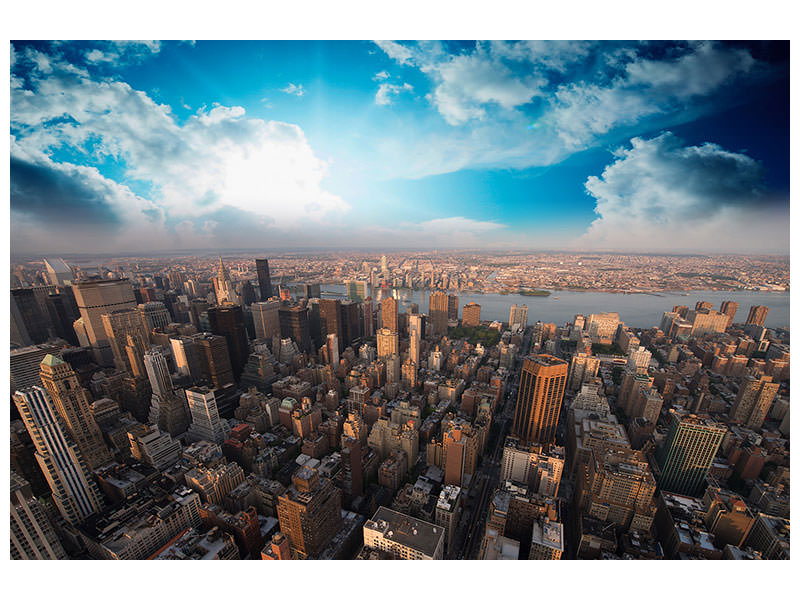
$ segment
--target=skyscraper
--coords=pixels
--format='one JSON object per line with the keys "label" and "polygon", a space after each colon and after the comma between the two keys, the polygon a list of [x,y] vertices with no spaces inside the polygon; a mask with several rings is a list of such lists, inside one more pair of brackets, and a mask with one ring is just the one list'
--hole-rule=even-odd
{"label": "skyscraper", "polygon": [[707,417],[683,413],[670,408],[670,426],[666,441],[663,447],[659,463],[661,474],[659,481],[661,489],[684,495],[697,496],[702,493],[705,485],[705,478],[726,432],[726,426]]}
{"label": "skyscraper", "polygon": [[728,317],[728,328],[732,324],[739,306],[738,302],[730,301],[723,301],[720,308],[720,312],[726,314]]}
{"label": "skyscraper", "polygon": [[185,398],[183,391],[177,392],[173,389],[172,380],[165,357],[159,349],[154,348],[144,354],[144,362],[152,390],[152,397],[149,421],[172,436],[176,436],[186,431],[188,424],[188,417]]}
{"label": "skyscraper", "polygon": [[229,302],[235,304],[239,304],[240,300],[235,290],[227,269],[224,264],[220,255],[218,274],[213,280],[214,290],[218,305],[224,302]]}
{"label": "skyscraper", "polygon": [[227,343],[229,356],[235,380],[238,381],[249,356],[249,346],[246,328],[244,321],[243,310],[241,306],[230,304],[209,308],[207,312],[212,333],[224,337]]}
{"label": "skyscraper", "polygon": [[356,302],[360,302],[369,296],[369,282],[358,280],[346,280],[344,283],[349,299]]}
{"label": "skyscraper", "polygon": [[343,350],[342,340],[341,303],[339,300],[331,299],[319,299],[320,336],[325,340],[328,335],[335,334],[339,342],[339,352]]}
{"label": "skyscraper", "polygon": [[278,499],[277,511],[281,532],[289,538],[292,549],[300,558],[317,557],[341,527],[341,490],[334,486],[331,480],[325,477],[320,477],[316,469],[303,466],[292,476],[292,485]]}
{"label": "skyscraper", "polygon": [[459,300],[457,295],[453,294],[449,294],[447,299],[448,321],[458,321],[459,304]]}
{"label": "skyscraper", "polygon": [[273,292],[270,275],[268,259],[256,259],[256,267],[259,285],[260,299],[263,302],[267,300],[273,296]]}
{"label": "skyscraper", "polygon": [[10,525],[11,555],[11,560],[58,560],[68,558],[45,512],[42,504],[33,495],[30,484],[12,470],[11,475]]}
{"label": "skyscraper", "polygon": [[390,296],[386,296],[381,303],[381,313],[382,327],[390,330],[395,333],[399,333],[398,312],[398,304],[396,300]]}
{"label": "skyscraper", "polygon": [[279,316],[281,335],[282,338],[291,338],[297,345],[301,352],[309,352],[311,348],[311,343],[308,312],[308,306],[295,305],[293,306],[281,306],[279,309]]}
{"label": "skyscraper", "polygon": [[186,396],[191,418],[191,424],[188,431],[187,436],[191,441],[207,440],[221,445],[230,434],[230,424],[225,420],[220,418],[214,392],[206,387],[194,387],[186,390]]}
{"label": "skyscraper", "polygon": [[755,325],[764,326],[764,325],[769,309],[767,306],[755,305],[757,306],[751,306],[746,322],[747,325]]}
{"label": "skyscraper", "polygon": [[387,328],[383,328],[377,332],[377,354],[378,358],[387,358],[393,355],[399,354],[399,335]]}
{"label": "skyscraper", "polygon": [[89,404],[87,392],[82,388],[75,373],[69,364],[49,353],[40,364],[40,378],[57,413],[63,421],[67,432],[80,450],[90,469],[95,469],[111,461],[112,455],[103,440],[102,432],[95,421]]}
{"label": "skyscraper", "polygon": [[280,302],[277,300],[269,300],[252,304],[251,308],[253,316],[256,339],[270,339],[280,336],[280,321],[278,312],[280,307]]}
{"label": "skyscraper", "polygon": [[554,440],[568,373],[568,363],[558,358],[544,354],[530,356],[525,359],[522,370],[512,429],[512,435],[527,443],[552,444]]}
{"label": "skyscraper", "polygon": [[101,496],[88,467],[77,445],[71,441],[59,422],[59,418],[46,391],[42,387],[35,386],[22,391],[16,392],[14,396],[15,403],[36,449],[36,459],[44,475],[51,490],[53,500],[65,520],[72,524],[79,524],[92,514],[102,509]]}
{"label": "skyscraper", "polygon": [[45,268],[47,279],[51,285],[62,286],[71,282],[73,278],[72,270],[61,258],[49,259],[45,258],[43,261]]}
{"label": "skyscraper", "polygon": [[120,371],[139,376],[144,374],[142,359],[143,355],[150,348],[148,332],[145,328],[141,313],[135,308],[112,310],[101,317],[106,336],[113,354],[115,367]]}
{"label": "skyscraper", "polygon": [[448,321],[448,297],[446,293],[441,291],[434,291],[431,295],[429,301],[429,309],[431,324],[431,334],[435,337],[443,336],[447,333]]}
{"label": "skyscraper", "polygon": [[227,342],[224,337],[210,334],[204,334],[196,339],[196,344],[199,351],[200,367],[202,375],[215,389],[220,389],[229,384],[235,383],[229,355]]}
{"label": "skyscraper", "polygon": [[761,428],[763,422],[771,407],[780,386],[779,382],[774,384],[772,376],[762,376],[758,379],[748,375],[742,382],[730,412],[730,419],[734,422],[744,424],[751,429],[757,430]]}
{"label": "skyscraper", "polygon": [[528,309],[527,305],[519,305],[513,304],[510,309],[509,320],[509,326],[512,332],[519,330],[524,330],[527,326]]}
{"label": "skyscraper", "polygon": [[114,355],[101,316],[117,310],[137,308],[137,304],[131,283],[128,279],[98,279],[74,281],[72,287],[87,339],[97,362],[103,366],[110,366],[114,364]]}
{"label": "skyscraper", "polygon": [[462,311],[462,325],[473,327],[477,327],[480,323],[481,305],[474,302],[470,302],[465,304]]}

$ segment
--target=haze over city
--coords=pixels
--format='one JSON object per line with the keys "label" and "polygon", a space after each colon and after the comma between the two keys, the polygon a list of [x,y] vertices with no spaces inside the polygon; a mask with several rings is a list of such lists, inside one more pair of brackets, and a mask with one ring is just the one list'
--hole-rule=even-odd
{"label": "haze over city", "polygon": [[243,248],[503,248],[786,254],[788,250],[788,82],[788,42],[47,42],[11,42],[11,253],[41,254]]}

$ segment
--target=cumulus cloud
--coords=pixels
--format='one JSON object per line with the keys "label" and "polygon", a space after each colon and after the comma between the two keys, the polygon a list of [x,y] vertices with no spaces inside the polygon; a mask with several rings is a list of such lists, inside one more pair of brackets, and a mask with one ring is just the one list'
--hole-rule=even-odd
{"label": "cumulus cloud", "polygon": [[305,90],[302,84],[289,83],[285,88],[280,89],[280,91],[287,94],[296,96],[301,97],[305,94]]}
{"label": "cumulus cloud", "polygon": [[156,40],[144,40],[142,41],[105,41],[93,42],[97,47],[87,50],[85,57],[87,62],[94,65],[105,64],[112,64],[116,65],[139,62],[161,51],[161,42]]}
{"label": "cumulus cloud", "polygon": [[373,76],[373,80],[378,81],[387,80],[390,76],[390,74],[386,71],[384,70],[377,73]]}
{"label": "cumulus cloud", "polygon": [[771,251],[788,249],[788,224],[784,210],[763,196],[761,164],[744,154],[732,152],[712,143],[688,147],[669,131],[651,139],[633,138],[629,147],[615,151],[616,160],[605,168],[601,176],[590,176],[585,183],[586,191],[595,199],[597,218],[578,242],[580,246],[624,250],[658,249],[663,250],[688,250]]}
{"label": "cumulus cloud", "polygon": [[375,97],[375,103],[379,105],[390,105],[392,96],[397,95],[404,91],[412,92],[414,87],[407,83],[402,84],[404,85],[399,85],[387,83],[381,83]]}
{"label": "cumulus cloud", "polygon": [[[294,124],[248,118],[243,107],[217,105],[201,109],[181,124],[176,120],[169,106],[155,102],[146,94],[123,82],[91,76],[88,72],[53,56],[49,58],[50,73],[38,66],[27,75],[25,83],[11,88],[11,126],[16,148],[14,156],[28,156],[27,161],[14,162],[14,175],[19,175],[14,214],[32,223],[35,208],[46,209],[58,192],[66,194],[65,205],[73,198],[83,207],[95,202],[100,214],[110,218],[121,213],[126,223],[134,217],[121,211],[125,204],[136,208],[135,213],[147,216],[158,206],[163,224],[177,223],[234,209],[251,215],[250,222],[287,227],[299,222],[318,222],[349,210],[348,204],[322,187],[330,164],[315,155],[302,130]],[[126,188],[128,196],[93,169],[63,164],[42,158],[56,150],[66,150],[99,162],[116,161],[129,181],[142,183],[150,190],[148,206],[138,207],[144,201]],[[32,65],[45,65],[39,56],[31,55],[26,58]],[[76,186],[81,177],[93,185],[80,191]],[[108,208],[100,199],[120,199]],[[39,176],[39,187],[32,183]]]}

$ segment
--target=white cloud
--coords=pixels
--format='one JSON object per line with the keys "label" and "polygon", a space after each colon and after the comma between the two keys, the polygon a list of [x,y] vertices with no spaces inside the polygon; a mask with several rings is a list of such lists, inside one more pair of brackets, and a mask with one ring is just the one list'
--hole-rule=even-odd
{"label": "white cloud", "polygon": [[291,95],[295,95],[301,98],[305,94],[305,90],[302,84],[297,85],[293,83],[289,83],[285,88],[280,89],[281,92]]}
{"label": "white cloud", "polygon": [[606,167],[600,177],[592,176],[586,180],[585,189],[596,201],[595,211],[599,216],[578,242],[578,246],[620,250],[660,250],[771,251],[788,249],[788,220],[762,196],[762,169],[756,161],[744,154],[731,152],[713,143],[685,147],[679,138],[667,132],[651,139],[632,138],[630,148],[617,150],[615,161]]}
{"label": "white cloud", "polygon": [[540,68],[563,72],[570,66],[587,58],[595,42],[562,40],[548,41],[535,40],[518,42],[496,41],[490,42],[491,55],[516,61],[531,63],[534,68]]}
{"label": "white cloud", "polygon": [[390,74],[386,71],[384,70],[377,73],[373,76],[373,80],[377,81],[381,81],[390,78]]}
{"label": "white cloud", "polygon": [[89,74],[62,61],[52,61],[53,73],[30,77],[30,89],[12,88],[11,107],[11,125],[26,132],[17,141],[20,149],[29,152],[49,152],[59,147],[117,159],[124,165],[126,178],[152,185],[152,197],[174,222],[235,208],[265,218],[276,226],[288,226],[301,221],[319,222],[349,210],[349,204],[322,187],[330,164],[315,155],[302,130],[294,124],[248,118],[243,107],[215,105],[210,109],[202,109],[179,125],[168,106],[156,103],[147,94],[119,81],[94,79]]}
{"label": "white cloud", "polygon": [[391,98],[393,95],[397,95],[404,91],[412,92],[413,88],[410,84],[406,83],[402,85],[398,85],[386,83],[381,83],[377,92],[376,91],[375,100],[376,104],[381,105],[387,105],[391,104]]}
{"label": "white cloud", "polygon": [[414,61],[412,60],[413,54],[409,48],[405,46],[392,41],[376,41],[375,43],[391,58],[401,65],[414,64]]}

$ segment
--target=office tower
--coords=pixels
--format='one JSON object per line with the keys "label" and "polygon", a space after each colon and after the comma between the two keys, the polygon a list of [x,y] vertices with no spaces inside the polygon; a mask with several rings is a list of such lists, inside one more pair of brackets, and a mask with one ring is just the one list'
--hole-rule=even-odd
{"label": "office tower", "polygon": [[447,302],[448,320],[451,321],[458,321],[459,304],[459,300],[457,295],[453,294],[449,294]]}
{"label": "office tower", "polygon": [[344,282],[349,299],[356,302],[360,302],[369,297],[369,282],[357,280],[348,280]]}
{"label": "office tower", "polygon": [[753,325],[764,326],[764,325],[769,309],[767,306],[755,305],[757,306],[751,306],[745,325]]}
{"label": "office tower", "polygon": [[195,341],[199,337],[182,336],[178,338],[170,338],[170,345],[177,373],[183,376],[187,376],[194,380],[199,379],[202,375],[200,352],[199,348]]}
{"label": "office tower", "polygon": [[377,332],[377,358],[385,358],[399,354],[399,334],[387,328],[383,328]]}
{"label": "office tower", "polygon": [[279,309],[279,316],[281,335],[282,338],[290,338],[296,343],[301,352],[309,352],[311,349],[311,344],[308,313],[307,306],[295,305],[293,306],[281,306]]}
{"label": "office tower", "polygon": [[191,418],[191,422],[186,437],[192,441],[207,440],[221,445],[230,435],[230,426],[226,420],[220,418],[214,391],[204,387],[194,387],[186,390],[186,397]]}
{"label": "office tower", "polygon": [[110,366],[114,364],[114,355],[101,316],[119,310],[136,308],[137,304],[132,286],[128,279],[92,279],[73,282],[72,287],[87,340],[95,356],[96,362],[102,366]]}
{"label": "office tower", "polygon": [[273,292],[270,275],[268,259],[256,259],[256,268],[258,280],[260,296],[260,300],[263,302],[267,300],[273,296]]}
{"label": "office tower", "polygon": [[409,352],[409,358],[416,366],[420,365],[421,350],[420,349],[421,337],[418,331],[412,331],[410,336],[409,347],[408,354]]}
{"label": "office tower", "polygon": [[381,303],[381,317],[382,327],[388,329],[393,332],[399,333],[398,310],[398,302],[390,296],[386,296]]}
{"label": "office tower", "polygon": [[154,424],[147,426],[142,426],[136,430],[128,432],[128,437],[131,455],[140,462],[151,466],[160,471],[167,469],[180,460],[182,452],[182,447],[179,441],[173,439],[169,433],[159,430],[158,426]]}
{"label": "office tower", "polygon": [[371,549],[389,553],[394,559],[411,560],[442,560],[444,553],[444,529],[440,526],[414,518],[381,506],[377,510],[371,519],[367,520],[363,527],[364,550]]}
{"label": "office tower", "polygon": [[344,347],[349,346],[359,341],[362,335],[361,328],[361,316],[359,304],[348,300],[341,301],[341,317],[342,335],[345,336],[343,340],[341,340]]}
{"label": "office tower", "polygon": [[279,313],[280,303],[277,299],[253,303],[251,306],[254,322],[255,332],[255,339],[270,339],[280,336],[280,322]]}
{"label": "office tower", "polygon": [[398,354],[392,354],[384,359],[386,363],[386,383],[390,384],[394,383],[399,384],[401,381],[401,361]]}
{"label": "office tower", "polygon": [[509,327],[512,332],[523,330],[527,327],[528,309],[527,305],[519,305],[513,304],[510,309],[509,320]]}
{"label": "office tower", "polygon": [[58,560],[68,558],[49,519],[45,513],[43,506],[33,494],[30,484],[12,470],[10,474],[11,483],[10,506],[10,544],[12,560]]}
{"label": "office tower", "polygon": [[229,384],[235,383],[229,355],[227,342],[224,337],[210,334],[205,334],[197,339],[195,343],[199,350],[200,364],[203,377],[216,389],[220,389]]}
{"label": "office tower", "polygon": [[609,344],[613,343],[617,329],[620,323],[618,313],[614,312],[606,313],[595,313],[588,316],[585,322],[585,329],[589,334],[593,343],[605,344]]}
{"label": "office tower", "polygon": [[335,487],[329,478],[319,476],[317,469],[302,466],[292,477],[292,484],[278,499],[277,513],[281,532],[288,537],[293,551],[300,559],[315,558],[328,544],[341,527],[341,490]]}
{"label": "office tower", "polygon": [[10,355],[10,376],[11,392],[41,384],[40,375],[40,365],[45,356],[49,354],[57,355],[61,352],[61,348],[53,344],[41,344],[11,350]]}
{"label": "office tower", "polygon": [[171,375],[168,368],[166,358],[159,349],[155,348],[145,353],[144,358],[145,367],[152,390],[152,396],[149,421],[157,425],[162,430],[173,436],[179,435],[185,431],[189,425],[185,399],[183,391],[177,391],[173,390]]}
{"label": "office tower", "polygon": [[244,320],[242,306],[228,304],[207,309],[211,332],[216,335],[222,336],[226,339],[231,366],[233,371],[234,379],[238,381],[247,361],[249,353],[249,343]]}
{"label": "office tower", "polygon": [[731,421],[742,424],[751,429],[757,430],[761,428],[764,420],[770,409],[780,386],[779,382],[774,384],[772,376],[762,376],[758,379],[748,375],[742,382],[730,412]]}
{"label": "office tower", "polygon": [[53,499],[60,513],[70,524],[79,524],[89,516],[102,508],[101,497],[90,471],[76,444],[72,442],[62,427],[46,391],[42,387],[35,386],[22,391],[16,392],[14,396],[15,403],[36,449],[36,459],[50,487]]}
{"label": "office tower", "polygon": [[386,274],[388,273],[388,266],[387,259],[385,255],[381,255],[381,273],[385,275]]}
{"label": "office tower", "polygon": [[112,310],[101,317],[107,339],[113,354],[114,364],[117,370],[135,375],[144,374],[142,360],[144,354],[150,346],[149,341],[149,336],[144,326],[141,314],[136,308]]}
{"label": "office tower", "polygon": [[219,267],[217,275],[213,279],[214,290],[216,298],[217,304],[221,304],[226,301],[235,304],[240,304],[240,299],[238,295],[235,291],[227,269],[224,265],[220,255]]}
{"label": "office tower", "polygon": [[77,377],[70,365],[52,354],[48,354],[43,360],[40,367],[40,375],[43,386],[46,390],[53,406],[66,427],[66,431],[78,448],[90,469],[95,469],[111,461],[112,455],[103,440],[102,432],[95,421],[91,411],[87,392],[81,387]]}
{"label": "office tower", "polygon": [[479,326],[480,322],[481,307],[482,306],[474,302],[470,302],[463,306],[462,315],[462,325],[466,326],[475,327]]}
{"label": "office tower", "polygon": [[445,473],[444,483],[448,485],[464,486],[466,483],[465,476],[473,476],[477,468],[477,462],[481,449],[480,435],[468,424],[455,424],[442,434],[442,458],[441,465]]}
{"label": "office tower", "polygon": [[32,288],[18,288],[11,290],[11,313],[17,340],[11,340],[23,345],[37,344],[45,342],[49,337],[49,315],[43,313]]}
{"label": "office tower", "polygon": [[719,313],[720,312],[728,316],[728,326],[729,328],[732,324],[739,306],[738,302],[730,301],[722,301]]}
{"label": "office tower", "polygon": [[596,377],[599,368],[600,360],[588,354],[578,352],[573,355],[570,364],[567,385],[567,391],[574,392],[580,389],[583,384],[588,382]]}
{"label": "office tower", "polygon": [[68,284],[72,281],[73,277],[72,269],[60,258],[50,259],[45,258],[43,260],[48,281],[51,285],[60,286]]}
{"label": "office tower", "polygon": [[729,318],[726,314],[709,309],[703,309],[701,310],[691,310],[687,312],[686,320],[692,325],[691,334],[696,336],[708,333],[723,333],[728,326]]}
{"label": "office tower", "polygon": [[140,313],[143,325],[150,335],[154,329],[166,330],[167,326],[172,320],[169,312],[166,306],[163,302],[158,301],[154,302],[149,302],[137,305]]}
{"label": "office tower", "polygon": [[680,413],[670,408],[670,428],[660,456],[659,467],[662,473],[659,482],[661,489],[684,495],[697,496],[702,493],[705,486],[705,478],[707,474],[726,431],[726,426],[707,417]]}
{"label": "office tower", "polygon": [[79,345],[73,326],[73,324],[76,318],[70,309],[66,294],[61,294],[51,293],[46,300],[46,305],[50,321],[53,327],[55,336],[68,341],[71,345],[75,346]]}
{"label": "office tower", "polygon": [[250,280],[245,280],[238,286],[238,293],[242,306],[249,306],[257,301],[256,294]]}
{"label": "office tower", "polygon": [[202,315],[207,311],[210,306],[208,302],[205,298],[195,298],[191,300],[189,307],[189,315],[191,324],[195,326],[198,331],[207,331],[207,328],[203,328]]}
{"label": "office tower", "polygon": [[373,304],[371,297],[367,297],[361,304],[360,307],[361,313],[362,331],[364,339],[371,338],[375,333],[374,325]]}
{"label": "office tower", "polygon": [[416,314],[410,314],[408,317],[408,325],[409,337],[412,337],[416,332],[416,334],[420,340],[425,337],[426,319],[424,315]]}
{"label": "office tower", "polygon": [[568,372],[568,365],[565,361],[546,354],[531,355],[524,360],[511,434],[525,442],[544,444],[552,444],[555,440],[556,430]]}
{"label": "office tower", "polygon": [[443,336],[447,333],[448,321],[448,297],[446,293],[441,291],[434,291],[431,295],[429,301],[429,309],[431,325],[431,335],[435,337]]}
{"label": "office tower", "polygon": [[328,362],[334,369],[338,367],[340,358],[339,357],[339,343],[336,334],[329,334],[326,339],[326,343]]}

